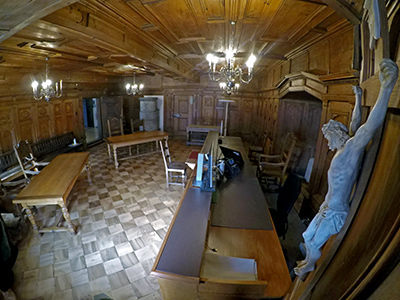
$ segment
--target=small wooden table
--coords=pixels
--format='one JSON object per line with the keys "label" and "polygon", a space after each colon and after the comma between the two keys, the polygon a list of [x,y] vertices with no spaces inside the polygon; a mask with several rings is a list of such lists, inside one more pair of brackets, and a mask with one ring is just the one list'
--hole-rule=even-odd
{"label": "small wooden table", "polygon": [[[188,126],[187,126],[186,130],[187,136],[187,145],[203,145],[204,142],[208,132],[213,131],[219,132],[220,130],[220,126],[200,125],[196,125],[192,124]],[[201,134],[202,132],[203,136],[201,137],[194,137],[193,133],[197,133]]]}
{"label": "small wooden table", "polygon": [[[137,132],[130,134],[109,137],[105,139],[107,143],[108,151],[109,158],[112,159],[111,150],[112,146],[115,168],[118,168],[118,164],[117,151],[118,148],[145,143],[152,142],[156,142],[156,148],[157,146],[157,141],[165,139],[168,140],[168,133],[161,131],[150,131],[146,132]],[[134,156],[130,156],[129,158]]]}
{"label": "small wooden table", "polygon": [[[27,187],[24,188],[13,201],[14,204],[21,204],[26,211],[29,219],[34,229],[39,232],[63,231],[68,230],[72,232],[76,232],[76,226],[73,225],[66,204],[67,198],[80,174],[84,170],[86,170],[89,182],[91,182],[88,162],[89,152],[80,152],[78,153],[62,154],[53,159],[50,164],[45,167],[39,174],[34,177]],[[39,229],[29,207],[32,206],[40,206],[43,205],[59,205],[69,228],[53,226],[53,227]]]}

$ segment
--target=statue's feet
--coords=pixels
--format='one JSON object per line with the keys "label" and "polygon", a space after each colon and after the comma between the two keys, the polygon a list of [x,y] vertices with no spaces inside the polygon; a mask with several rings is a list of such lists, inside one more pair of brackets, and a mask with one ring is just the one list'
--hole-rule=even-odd
{"label": "statue's feet", "polygon": [[301,261],[302,264],[294,268],[294,271],[297,276],[301,278],[300,279],[304,280],[305,275],[310,272],[314,270],[315,268],[314,264],[312,264],[308,262],[302,263],[305,261]]}
{"label": "statue's feet", "polygon": [[301,267],[307,263],[307,261],[306,260],[302,260],[300,261],[296,261],[297,267],[297,268]]}

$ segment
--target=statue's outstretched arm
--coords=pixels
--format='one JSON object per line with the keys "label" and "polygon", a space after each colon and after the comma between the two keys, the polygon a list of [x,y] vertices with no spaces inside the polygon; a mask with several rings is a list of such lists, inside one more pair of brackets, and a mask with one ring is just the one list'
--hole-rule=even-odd
{"label": "statue's outstretched arm", "polygon": [[381,84],[379,93],[378,98],[371,112],[368,117],[367,121],[356,131],[355,136],[348,142],[352,141],[353,145],[360,149],[361,148],[365,147],[370,140],[373,136],[377,128],[382,125],[386,114],[386,112],[392,91],[394,87],[398,77],[398,68],[396,64],[392,60],[388,59],[383,59],[380,64],[380,72],[379,77]]}
{"label": "statue's outstretched arm", "polygon": [[361,109],[362,89],[358,86],[353,86],[353,91],[355,95],[355,105],[352,113],[352,117],[350,125],[350,136],[354,136],[354,135],[360,126],[361,122],[362,108]]}

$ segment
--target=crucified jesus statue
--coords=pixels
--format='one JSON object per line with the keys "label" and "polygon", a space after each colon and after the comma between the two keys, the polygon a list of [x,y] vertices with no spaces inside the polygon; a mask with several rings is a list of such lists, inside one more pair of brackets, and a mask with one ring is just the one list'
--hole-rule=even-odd
{"label": "crucified jesus statue", "polygon": [[363,153],[365,147],[369,142],[375,133],[376,129],[380,127],[383,123],[388,105],[389,99],[398,77],[398,67],[391,59],[383,59],[380,64],[380,72],[379,77],[381,85],[377,101],[374,106],[365,123],[360,128],[361,112],[361,89],[358,87],[353,87],[356,97],[356,102],[352,117],[351,125],[350,125],[352,137],[348,136],[348,131],[346,126],[339,122],[331,120],[321,128],[325,138],[328,140],[328,146],[330,150],[338,149],[331,162],[328,172],[328,191],[322,204],[319,211],[314,218],[303,235],[306,253],[305,259],[299,262],[297,266],[294,270],[296,275],[302,278],[309,272],[314,270],[316,261],[320,258],[321,254],[320,249],[331,236],[339,232],[344,224],[349,210],[349,198],[358,173],[359,160]]}

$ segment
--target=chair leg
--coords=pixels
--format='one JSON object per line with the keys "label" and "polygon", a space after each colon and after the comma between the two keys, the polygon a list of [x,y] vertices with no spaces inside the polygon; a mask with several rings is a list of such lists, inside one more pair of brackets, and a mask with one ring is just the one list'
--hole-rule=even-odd
{"label": "chair leg", "polygon": [[166,184],[167,190],[169,187],[169,173],[170,172],[166,171]]}

